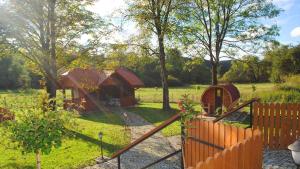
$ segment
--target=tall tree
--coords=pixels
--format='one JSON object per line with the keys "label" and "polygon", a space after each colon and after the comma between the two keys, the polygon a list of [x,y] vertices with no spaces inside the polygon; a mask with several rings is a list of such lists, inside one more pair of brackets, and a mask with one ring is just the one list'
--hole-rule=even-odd
{"label": "tall tree", "polygon": [[212,80],[211,85],[217,85],[217,72],[220,60],[221,54],[233,58],[235,54],[256,52],[268,43],[265,42],[273,40],[274,35],[278,35],[278,27],[275,25],[270,25],[264,24],[263,19],[270,19],[275,17],[281,12],[270,0],[186,0],[181,10],[177,10],[177,16],[180,21],[178,28],[180,28],[178,38],[192,49],[195,49],[196,52],[201,52],[202,56],[209,56],[211,65]]}
{"label": "tall tree", "polygon": [[156,39],[156,43],[159,47],[155,49],[150,49],[159,57],[161,72],[161,80],[163,91],[163,109],[166,110],[170,109],[168,83],[167,84],[168,74],[166,68],[166,57],[165,46],[166,36],[170,34],[171,20],[171,16],[172,12],[178,5],[177,0],[139,0],[141,1],[129,0],[129,6],[128,15],[135,20],[143,31],[147,32],[149,37],[152,38],[153,34]]}
{"label": "tall tree", "polygon": [[[67,51],[69,47],[73,47],[78,44],[82,35],[94,33],[93,34],[94,39],[98,40],[99,36],[97,36],[96,32],[100,35],[102,31],[98,31],[104,24],[100,18],[86,8],[92,4],[94,0],[81,1],[67,0],[27,0],[23,1],[17,0],[7,0],[1,4],[1,14],[0,24],[8,27],[10,31],[7,36],[11,39],[8,42],[24,56],[37,66],[46,79],[47,91],[51,99],[56,97],[57,79],[57,69],[58,71],[57,59],[65,52],[57,53],[57,48],[64,49],[60,51]],[[94,44],[96,41],[88,41]]]}

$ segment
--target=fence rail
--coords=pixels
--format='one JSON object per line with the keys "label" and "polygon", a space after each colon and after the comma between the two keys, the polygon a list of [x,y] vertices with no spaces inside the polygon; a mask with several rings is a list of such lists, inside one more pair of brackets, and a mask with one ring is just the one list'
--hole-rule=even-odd
{"label": "fence rail", "polygon": [[[218,163],[218,160],[223,160],[226,167],[225,168],[236,168],[239,166],[246,165],[248,163],[253,163],[248,165],[253,167],[250,169],[256,169],[261,168],[262,162],[262,146],[260,133],[257,129],[255,132],[252,128],[245,129],[219,123],[215,123],[211,121],[206,121],[199,119],[192,121],[189,125],[187,133],[187,139],[185,140],[184,151],[184,159],[185,167],[191,169],[205,169],[207,166],[209,169],[213,169],[212,165],[213,166],[217,166],[215,168],[221,169]],[[242,161],[243,164],[238,164],[237,161]],[[244,169],[248,168],[246,167],[239,167]]]}
{"label": "fence rail", "polygon": [[253,128],[262,130],[263,136],[263,143],[266,148],[275,149],[286,149],[288,145],[292,143],[300,137],[300,104],[292,103],[281,103],[283,104],[275,103],[254,103],[253,114]]}

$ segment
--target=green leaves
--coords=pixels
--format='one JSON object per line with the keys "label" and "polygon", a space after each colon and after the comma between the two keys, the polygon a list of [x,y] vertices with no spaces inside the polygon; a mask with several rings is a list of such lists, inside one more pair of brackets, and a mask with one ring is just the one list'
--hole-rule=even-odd
{"label": "green leaves", "polygon": [[23,110],[22,115],[18,116],[18,120],[10,122],[6,126],[6,130],[10,141],[15,143],[15,146],[21,149],[22,152],[27,153],[36,153],[40,151],[45,154],[49,154],[53,148],[59,148],[62,144],[63,138],[69,136],[69,130],[65,127],[70,127],[71,123],[74,122],[72,116],[68,112],[62,111],[53,111],[48,108],[44,108],[49,104],[43,104],[49,102],[48,97],[45,97],[43,92],[40,97],[40,101],[37,101],[38,105],[34,108]]}

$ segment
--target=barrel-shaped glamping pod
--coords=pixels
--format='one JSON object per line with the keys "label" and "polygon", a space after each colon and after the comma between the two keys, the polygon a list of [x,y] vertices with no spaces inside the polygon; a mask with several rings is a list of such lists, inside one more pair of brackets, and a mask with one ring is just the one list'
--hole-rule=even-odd
{"label": "barrel-shaped glamping pod", "polygon": [[201,97],[201,104],[207,115],[214,115],[217,109],[222,110],[222,107],[226,107],[224,108],[229,109],[232,107],[237,104],[240,97],[240,93],[238,89],[232,84],[228,83],[230,84],[223,84],[211,86],[203,92],[202,96]]}

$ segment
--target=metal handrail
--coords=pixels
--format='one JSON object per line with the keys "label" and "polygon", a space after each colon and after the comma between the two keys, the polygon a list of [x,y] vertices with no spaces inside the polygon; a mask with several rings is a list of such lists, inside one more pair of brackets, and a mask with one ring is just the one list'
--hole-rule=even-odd
{"label": "metal handrail", "polygon": [[213,144],[214,143],[210,143],[206,141],[200,139],[194,136],[188,136],[187,139],[192,139],[192,140],[201,144],[202,144],[215,148],[220,150],[224,150],[226,148]]}
{"label": "metal handrail", "polygon": [[235,112],[247,106],[248,105],[250,105],[251,106],[250,110],[251,108],[250,112],[252,117],[252,102],[253,103],[259,101],[259,100],[258,98],[254,98],[242,104],[230,111],[219,117],[212,121],[214,122],[214,123],[219,121]]}
{"label": "metal handrail", "polygon": [[140,169],[145,169],[150,167],[156,164],[169,158],[183,151],[182,150],[181,148],[180,150],[178,150],[168,155],[167,155],[164,157],[150,164],[149,164],[142,168]]}
{"label": "metal handrail", "polygon": [[141,137],[136,140],[128,145],[124,148],[120,150],[114,154],[113,153],[112,158],[115,158],[120,155],[124,153],[138,144],[155,134],[166,127],[180,118],[180,114],[178,113],[176,114],[157,127],[145,134]]}
{"label": "metal handrail", "polygon": [[[179,119],[180,119],[181,116],[180,113],[178,113],[173,116],[157,127],[145,134],[141,137],[136,140],[114,154],[112,155],[111,159],[116,158],[117,156],[118,165],[118,169],[122,168],[121,167],[121,160],[120,156],[124,153],[126,152],[137,145],[145,140],[163,129]],[[159,162],[162,160],[160,159],[158,162]],[[173,154],[172,152],[171,156]],[[162,158],[163,159],[167,157]],[[154,163],[155,165],[155,162]]]}

